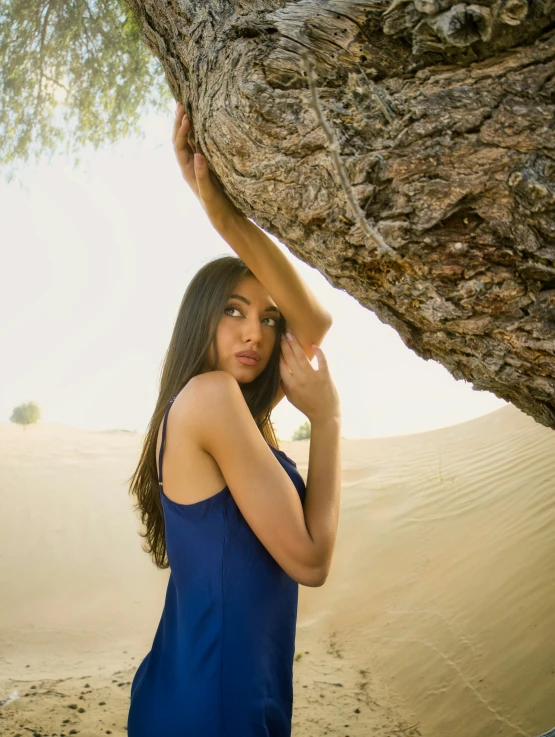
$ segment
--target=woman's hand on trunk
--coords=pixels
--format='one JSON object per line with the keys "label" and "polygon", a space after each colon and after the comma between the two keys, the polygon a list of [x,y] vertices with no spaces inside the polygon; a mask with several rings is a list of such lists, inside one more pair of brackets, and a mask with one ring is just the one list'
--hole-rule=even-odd
{"label": "woman's hand on trunk", "polygon": [[178,102],[173,128],[172,139],[175,155],[183,177],[203,207],[211,223],[217,230],[221,230],[231,219],[244,217],[227,196],[223,187],[216,175],[210,168],[204,156],[197,153],[191,124],[187,116],[183,105]]}

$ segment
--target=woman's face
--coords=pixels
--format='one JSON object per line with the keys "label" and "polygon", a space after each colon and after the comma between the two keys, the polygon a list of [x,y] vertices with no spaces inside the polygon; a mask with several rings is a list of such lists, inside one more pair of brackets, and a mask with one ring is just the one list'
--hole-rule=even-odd
{"label": "woman's face", "polygon": [[[227,302],[217,327],[216,334],[219,362],[216,368],[231,373],[239,383],[249,383],[259,376],[267,366],[274,347],[279,327],[280,312],[267,291],[256,278],[248,276],[238,282]],[[253,365],[241,362],[235,354],[243,351],[255,351],[261,358]],[[204,370],[212,370],[214,355],[213,348],[210,344]]]}

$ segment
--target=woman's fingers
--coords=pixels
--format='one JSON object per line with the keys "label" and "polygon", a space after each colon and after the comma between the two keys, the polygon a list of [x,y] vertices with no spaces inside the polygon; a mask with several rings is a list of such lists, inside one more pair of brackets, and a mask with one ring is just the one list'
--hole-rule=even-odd
{"label": "woman's fingers", "polygon": [[179,125],[176,130],[173,138],[174,148],[177,150],[185,150],[188,142],[189,127],[187,118],[183,117]]}
{"label": "woman's fingers", "polygon": [[[183,151],[190,155],[196,153],[196,148],[190,122],[185,115],[184,108],[181,104],[179,104],[174,122],[172,134],[172,141],[175,151],[181,153]],[[191,152],[187,151],[187,143],[190,148]]]}
{"label": "woman's fingers", "polygon": [[296,368],[302,371],[306,368],[306,364],[309,363],[308,359],[303,349],[295,337],[293,336],[290,342],[285,335],[281,342],[281,348],[285,360],[290,369]]}
{"label": "woman's fingers", "polygon": [[318,363],[318,371],[322,370],[327,371],[329,370],[329,366],[325,355],[319,346],[312,344],[312,348],[314,349],[315,353]]}
{"label": "woman's fingers", "polygon": [[201,157],[202,162],[195,161],[196,147],[191,123],[185,116],[185,107],[178,103],[174,122],[172,137],[174,152],[183,176],[195,195],[200,201],[211,222],[219,229],[223,222],[238,216],[238,211],[227,196],[221,183],[210,168],[205,157]]}
{"label": "woman's fingers", "polygon": [[173,126],[172,137],[173,146],[176,158],[182,174],[187,183],[197,198],[200,198],[198,184],[195,173],[195,169],[193,159],[195,148],[189,140],[190,133],[190,123],[186,117],[183,105],[179,104],[177,108]]}
{"label": "woman's fingers", "polygon": [[176,113],[173,126],[172,137],[172,142],[175,143],[176,138],[181,128],[185,113],[184,106],[179,102],[176,109]]}

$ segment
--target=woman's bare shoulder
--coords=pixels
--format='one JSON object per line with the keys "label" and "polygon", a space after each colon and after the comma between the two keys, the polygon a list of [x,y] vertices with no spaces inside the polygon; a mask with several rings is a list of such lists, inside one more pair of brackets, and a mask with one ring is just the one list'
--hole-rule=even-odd
{"label": "woman's bare shoulder", "polygon": [[175,408],[174,412],[180,419],[189,421],[196,411],[206,410],[208,403],[213,404],[218,398],[224,396],[220,393],[238,390],[238,383],[232,375],[225,371],[217,370],[196,375],[190,379],[176,397],[174,402]]}

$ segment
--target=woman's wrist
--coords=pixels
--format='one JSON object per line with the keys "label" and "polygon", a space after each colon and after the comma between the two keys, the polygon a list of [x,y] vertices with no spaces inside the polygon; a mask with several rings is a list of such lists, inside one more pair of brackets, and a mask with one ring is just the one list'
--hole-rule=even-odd
{"label": "woman's wrist", "polygon": [[213,226],[225,240],[227,234],[237,233],[238,230],[244,228],[246,223],[251,222],[239,210],[232,205],[233,209],[230,209],[226,212],[213,217],[211,220]]}
{"label": "woman's wrist", "polygon": [[330,414],[318,415],[314,415],[308,418],[311,426],[336,425],[341,426],[341,415],[336,413],[332,413]]}

